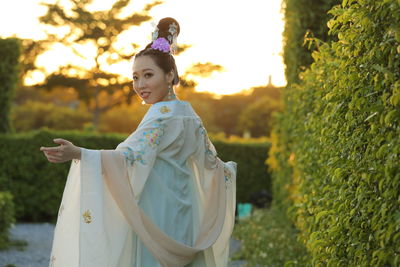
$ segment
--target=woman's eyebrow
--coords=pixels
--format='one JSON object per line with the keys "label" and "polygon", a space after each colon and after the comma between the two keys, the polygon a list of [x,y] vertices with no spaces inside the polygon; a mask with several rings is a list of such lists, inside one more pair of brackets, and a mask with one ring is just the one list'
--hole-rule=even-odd
{"label": "woman's eyebrow", "polygon": [[[142,72],[149,70],[153,70],[152,71],[154,70],[150,68],[145,68],[147,69],[143,69]],[[134,74],[138,72],[136,72],[136,71],[132,73]]]}

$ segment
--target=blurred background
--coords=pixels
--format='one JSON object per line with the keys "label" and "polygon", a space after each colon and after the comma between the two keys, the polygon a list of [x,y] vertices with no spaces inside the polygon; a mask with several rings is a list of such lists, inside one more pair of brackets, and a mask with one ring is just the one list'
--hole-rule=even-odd
{"label": "blurred background", "polygon": [[209,133],[223,138],[246,137],[257,138],[270,135],[271,114],[280,108],[278,102],[281,87],[286,85],[281,51],[282,45],[283,17],[280,11],[280,1],[210,1],[189,1],[185,0],[165,1],[119,1],[31,0],[16,0],[0,3],[0,34],[1,38],[16,37],[22,40],[21,71],[11,110],[12,125],[17,133],[45,127],[56,130],[80,130],[102,132],[130,133],[135,129],[149,106],[141,104],[131,86],[131,57],[151,42],[151,34],[159,20],[164,17],[174,17],[180,24],[181,32],[178,38],[179,50],[176,59],[181,82],[176,91],[179,98],[190,102],[203,120]]}

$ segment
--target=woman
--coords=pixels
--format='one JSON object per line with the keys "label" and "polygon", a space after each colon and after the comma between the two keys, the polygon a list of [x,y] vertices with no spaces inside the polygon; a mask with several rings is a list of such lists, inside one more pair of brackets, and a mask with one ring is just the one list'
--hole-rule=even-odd
{"label": "woman", "polygon": [[229,249],[229,241],[234,225],[236,194],[236,163],[231,161],[226,163],[218,158],[215,148],[209,139],[201,120],[188,102],[177,99],[172,87],[180,81],[172,52],[176,49],[176,38],[180,30],[178,22],[171,18],[163,18],[159,23],[153,35],[153,40],[146,48],[135,55],[133,66],[133,87],[142,100],[151,106],[136,130],[114,150],[94,150],[77,147],[67,140],[61,139],[53,140],[59,147],[41,147],[48,160],[55,163],[65,162],[73,159],[64,191],[56,225],[50,262],[50,266],[108,267],[199,266],[227,266]]}

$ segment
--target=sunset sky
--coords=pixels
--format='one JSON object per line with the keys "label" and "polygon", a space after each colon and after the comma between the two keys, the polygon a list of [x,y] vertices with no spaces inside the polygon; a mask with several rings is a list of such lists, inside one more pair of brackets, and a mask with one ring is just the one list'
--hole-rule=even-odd
{"label": "sunset sky", "polygon": [[[180,23],[181,31],[177,42],[192,45],[188,50],[176,57],[178,70],[181,74],[192,64],[210,62],[221,65],[225,68],[225,72],[215,73],[210,77],[203,79],[198,78],[198,91],[208,91],[218,94],[230,94],[256,86],[266,85],[268,81],[268,76],[272,74],[272,83],[276,86],[284,86],[286,82],[284,75],[284,67],[282,57],[282,33],[284,25],[283,16],[280,12],[281,6],[281,0],[251,0],[243,1],[215,0],[165,0],[164,4],[154,7],[150,13],[156,24],[162,17],[173,17]],[[53,0],[15,0],[0,2],[0,36],[7,37],[14,35],[24,38],[41,39],[46,38],[42,27],[36,18],[46,12],[46,8],[39,5],[39,2],[53,3]],[[128,34],[123,35],[120,41],[121,46],[136,42],[142,49],[151,39],[151,33],[154,29],[150,21],[142,24]],[[74,56],[66,57],[67,52],[61,48],[57,48],[38,58],[38,64],[44,66],[50,71],[56,68],[57,64],[62,64]],[[129,13],[141,10],[144,5],[153,1],[145,0],[133,0],[124,12]],[[115,2],[111,0],[94,0],[91,9],[96,10],[109,8]],[[110,70],[130,77],[131,69],[128,64],[121,64]],[[36,73],[35,80],[43,79],[43,75]],[[61,0],[60,3],[68,3],[68,0]],[[86,65],[85,61],[78,64]],[[74,62],[81,60],[77,58]]]}

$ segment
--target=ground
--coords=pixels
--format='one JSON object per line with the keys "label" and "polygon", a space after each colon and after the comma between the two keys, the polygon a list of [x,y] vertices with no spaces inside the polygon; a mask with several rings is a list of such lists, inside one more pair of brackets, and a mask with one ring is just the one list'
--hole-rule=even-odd
{"label": "ground", "polygon": [[[10,236],[12,240],[25,240],[28,244],[25,249],[21,251],[15,248],[5,251],[0,251],[0,267],[5,267],[9,264],[14,267],[49,267],[49,259],[54,231],[54,225],[49,223],[17,223],[10,231]],[[230,248],[230,255],[231,255],[240,248],[240,243],[236,240],[232,238]],[[244,262],[240,261],[230,262],[229,267],[239,267],[244,266]]]}

